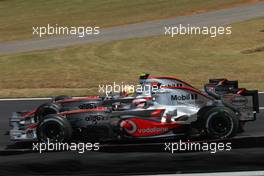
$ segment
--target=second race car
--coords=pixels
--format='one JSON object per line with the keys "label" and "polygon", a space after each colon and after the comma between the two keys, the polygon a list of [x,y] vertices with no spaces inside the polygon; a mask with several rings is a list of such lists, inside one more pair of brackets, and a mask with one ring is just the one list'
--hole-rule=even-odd
{"label": "second race car", "polygon": [[220,139],[232,137],[236,135],[239,129],[240,124],[257,119],[255,114],[259,112],[258,99],[258,92],[238,88],[236,81],[232,82],[225,79],[215,79],[206,84],[204,92],[177,78],[161,76],[156,77],[145,74],[140,77],[140,82],[142,86],[153,85],[158,86],[157,91],[146,94],[145,92],[137,93],[133,96],[126,96],[100,97],[96,96],[80,98],[62,97],[57,99],[50,103],[44,104],[32,111],[26,112],[18,112],[14,113],[10,120],[11,129],[10,136],[12,140],[21,141],[31,140],[50,141],[69,141],[76,137],[88,140],[94,140],[103,141],[129,139],[164,138],[182,135],[189,136],[203,136],[207,138]]}

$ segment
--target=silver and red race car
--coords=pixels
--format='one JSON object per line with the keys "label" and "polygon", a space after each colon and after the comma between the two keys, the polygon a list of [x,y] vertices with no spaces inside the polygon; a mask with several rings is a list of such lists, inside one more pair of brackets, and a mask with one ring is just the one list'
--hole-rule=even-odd
{"label": "silver and red race car", "polygon": [[105,97],[93,96],[78,98],[63,96],[56,97],[53,101],[44,104],[32,111],[26,112],[15,112],[10,119],[10,124],[11,128],[10,133],[11,140],[20,141],[30,141],[37,140],[45,142],[49,140],[58,142],[67,141],[78,138],[86,140],[106,141],[128,139],[154,139],[181,136],[201,136],[213,139],[220,139],[233,137],[240,131],[245,122],[255,120],[259,110],[257,90],[248,90],[238,87],[238,82],[225,79],[211,79],[204,87],[204,91],[195,88],[189,84],[177,78],[168,76],[151,76],[147,73],[140,76],[139,82],[144,87],[156,86],[155,92],[147,93],[143,91],[132,96],[126,96],[123,94]]}

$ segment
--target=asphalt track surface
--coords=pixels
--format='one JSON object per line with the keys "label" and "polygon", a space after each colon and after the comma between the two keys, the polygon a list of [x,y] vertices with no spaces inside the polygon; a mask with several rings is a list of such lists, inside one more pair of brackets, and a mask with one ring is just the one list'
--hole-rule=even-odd
{"label": "asphalt track surface", "polygon": [[[245,143],[249,143],[249,147],[232,149],[231,151],[219,152],[213,154],[209,152],[198,152],[176,153],[172,154],[164,151],[163,147],[158,150],[153,150],[153,147],[147,145],[138,149],[134,147],[124,146],[120,145],[119,148],[115,148],[98,152],[85,152],[83,155],[76,152],[56,152],[42,153],[22,152],[0,155],[0,174],[7,175],[15,174],[16,175],[32,175],[36,174],[47,175],[71,175],[75,174],[82,175],[116,175],[139,174],[164,174],[214,172],[264,170],[264,141],[256,141],[262,145],[256,146],[252,146],[245,138]],[[22,110],[34,108],[47,100],[13,100],[8,101],[0,101],[0,147],[2,150],[15,143],[9,141],[9,136],[5,133],[9,129],[8,120],[12,112]],[[256,137],[264,136],[264,131],[263,127],[264,121],[264,110],[258,116],[256,121],[248,123],[245,128],[246,132],[239,135],[237,138]],[[260,106],[264,106],[264,94],[260,94]]]}
{"label": "asphalt track surface", "polygon": [[152,36],[164,35],[165,31],[164,26],[176,26],[180,24],[185,25],[189,24],[192,26],[214,26],[225,25],[233,23],[247,20],[264,16],[264,2],[260,3],[257,3],[253,5],[247,5],[243,6],[204,13],[194,15],[190,16],[180,16],[175,18],[145,22],[115,27],[105,29],[101,29],[99,35],[88,36],[82,38],[73,36],[61,37],[51,37],[43,39],[37,38],[28,40],[8,42],[0,44],[0,54],[9,54],[49,49],[61,47],[71,46],[80,44],[84,44],[100,42],[105,42],[118,40],[122,40],[132,38],[138,38]]}
{"label": "asphalt track surface", "polygon": [[[206,172],[237,171],[264,170],[264,150],[263,146],[253,146],[255,147],[239,148],[226,152],[218,152],[214,154],[207,152],[170,153],[162,151],[152,151],[152,149],[147,147],[142,151],[130,150],[131,148],[124,147],[119,152],[118,150],[98,152],[87,152],[83,154],[79,154],[76,152],[57,152],[38,154],[40,153],[16,153],[9,155],[0,155],[0,175],[31,175],[35,174],[44,175],[114,175],[141,174],[162,174]],[[106,29],[102,30],[100,35],[96,37],[78,38],[66,38],[62,37],[37,40],[30,40],[5,43],[0,44],[0,54],[8,54],[62,47],[79,44],[120,40],[130,38],[160,35],[164,34],[164,26],[170,26],[180,24],[190,24],[200,26],[224,25],[259,17],[264,16],[264,2],[249,6],[244,6],[200,14],[191,16],[179,17],[172,19],[147,22]],[[8,120],[12,112],[17,111],[34,108],[47,100],[32,100],[22,101],[16,100],[14,101],[0,101],[0,150],[4,150],[9,146],[13,144],[6,133],[9,129]],[[261,111],[256,121],[248,123],[245,128],[246,132],[239,135],[238,138],[255,137],[264,136],[264,131],[263,127],[264,121],[264,111]],[[264,108],[264,94],[260,95],[260,106]]]}

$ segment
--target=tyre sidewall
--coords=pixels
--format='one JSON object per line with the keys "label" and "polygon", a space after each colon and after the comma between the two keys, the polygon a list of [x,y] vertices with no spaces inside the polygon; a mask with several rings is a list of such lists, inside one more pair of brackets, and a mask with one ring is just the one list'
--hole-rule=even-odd
{"label": "tyre sidewall", "polygon": [[46,124],[51,122],[56,123],[59,125],[61,130],[64,130],[62,131],[63,135],[63,138],[61,140],[57,141],[50,141],[53,142],[66,142],[70,140],[72,132],[72,128],[69,122],[65,119],[57,115],[47,115],[49,116],[45,116],[39,124],[37,128],[37,136],[39,141],[43,142],[47,142],[47,139],[43,139],[43,131]]}
{"label": "tyre sidewall", "polygon": [[[35,113],[35,122],[42,121],[42,120],[44,117],[45,116],[51,114],[55,114],[59,113],[61,108],[63,108],[59,105],[54,103],[47,103],[40,105],[37,109]],[[49,113],[47,112],[50,111]]]}
{"label": "tyre sidewall", "polygon": [[[204,118],[204,126],[206,134],[206,135],[208,138],[219,139],[227,138],[231,137],[235,135],[238,129],[238,126],[239,122],[234,112],[228,108],[224,107],[215,107],[206,112]],[[218,135],[214,130],[210,129],[210,124],[214,117],[215,119],[217,114],[218,115],[220,113],[224,113],[225,115],[224,119],[225,118],[227,118],[230,126],[228,132],[224,134],[221,137],[220,132]]]}

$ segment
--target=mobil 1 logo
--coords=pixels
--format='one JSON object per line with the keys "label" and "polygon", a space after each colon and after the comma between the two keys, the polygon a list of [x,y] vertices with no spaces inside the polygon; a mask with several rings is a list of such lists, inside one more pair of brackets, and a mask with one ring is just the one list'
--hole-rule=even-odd
{"label": "mobil 1 logo", "polygon": [[198,95],[196,94],[186,94],[184,95],[171,95],[171,99],[172,101],[176,101],[181,102],[182,101],[197,100],[198,99]]}

